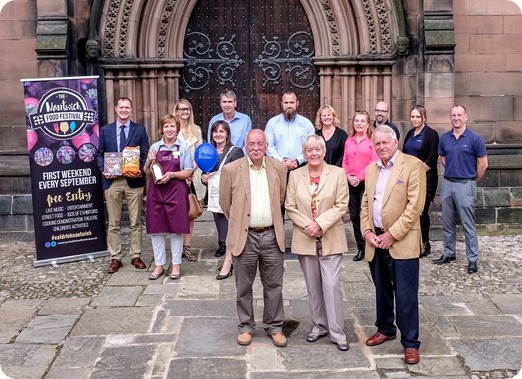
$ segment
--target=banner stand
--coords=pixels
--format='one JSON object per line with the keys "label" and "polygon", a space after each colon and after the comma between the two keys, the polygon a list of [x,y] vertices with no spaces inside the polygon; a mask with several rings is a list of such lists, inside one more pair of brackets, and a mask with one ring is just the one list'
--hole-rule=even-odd
{"label": "banner stand", "polygon": [[80,77],[21,79],[24,91],[24,102],[26,113],[28,155],[31,172],[31,185],[36,251],[33,267],[38,267],[88,259],[92,261],[96,258],[111,255],[107,249],[107,236],[105,220],[104,198],[101,173],[96,162],[96,156],[99,145],[100,128],[98,114],[98,97],[97,76]]}
{"label": "banner stand", "polygon": [[94,262],[96,258],[104,257],[110,255],[109,250],[102,251],[89,253],[57,258],[49,259],[44,259],[40,260],[34,259],[33,262],[33,267],[39,267],[51,265],[55,267],[59,267],[59,264],[73,262],[83,260],[88,260]]}

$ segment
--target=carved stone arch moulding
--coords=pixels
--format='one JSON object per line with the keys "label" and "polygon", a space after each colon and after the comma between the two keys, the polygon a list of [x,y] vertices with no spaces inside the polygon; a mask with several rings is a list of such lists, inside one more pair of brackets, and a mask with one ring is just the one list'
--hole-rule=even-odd
{"label": "carved stone arch moulding", "polygon": [[[164,7],[160,20],[161,24],[159,30],[157,45],[158,58],[169,58],[168,53],[173,54],[177,57],[183,57],[183,39],[179,39],[175,45],[168,43],[169,35],[169,31],[183,34],[185,31],[179,24],[173,27],[172,22],[176,22],[180,20],[179,11],[188,19],[192,9],[195,4],[196,0],[167,0]],[[319,30],[318,24],[323,23],[323,20],[319,16],[310,10],[315,7],[310,7],[311,3],[318,3],[323,11],[325,20],[327,20],[327,29],[329,32],[329,46],[315,51],[329,51],[331,55],[340,56],[339,41],[341,37],[339,32],[338,23],[334,10],[331,4],[332,0],[301,0],[310,22],[313,34],[316,35]],[[166,50],[167,46],[174,47],[175,52]]]}
{"label": "carved stone arch moulding", "polygon": [[[365,46],[359,41],[360,51],[352,51],[348,54],[367,54],[374,55],[383,54],[387,55],[393,52],[393,36],[392,7],[388,0],[341,0],[339,4],[332,0],[301,0],[309,18],[314,34],[322,30],[328,30],[328,46],[316,46],[316,53],[334,56],[344,55],[348,53],[340,50],[341,40],[348,40],[363,33],[367,33],[369,46]],[[101,23],[102,49],[102,57],[107,58],[125,58],[130,56],[128,49],[129,43],[128,39],[130,34],[129,25],[133,9],[144,9],[143,5],[145,0],[105,0],[104,19]],[[175,44],[168,43],[175,29],[177,34],[185,31],[178,25],[173,28],[172,22],[180,22],[179,10],[185,17],[189,17],[196,0],[164,0],[163,10],[158,22],[160,26],[152,29],[158,31],[156,53],[156,58],[168,58],[169,53],[178,58],[183,54],[183,38],[178,38]],[[362,9],[368,30],[358,31],[357,26],[350,22],[349,16],[339,10]],[[322,15],[318,15],[311,10],[320,8]],[[323,39],[317,38],[315,43],[322,43]],[[176,51],[167,51],[170,45]],[[326,22],[325,27],[319,27]],[[340,27],[348,24],[347,28]]]}
{"label": "carved stone arch moulding", "polygon": [[367,31],[369,39],[369,45],[363,50],[369,55],[391,54],[393,50],[392,45],[392,31],[390,18],[392,6],[385,0],[356,0],[362,5],[368,29]]}
{"label": "carved stone arch moulding", "polygon": [[102,20],[102,31],[101,35],[103,40],[102,47],[102,56],[105,58],[125,58],[127,55],[127,39],[129,31],[129,21],[131,13],[135,0],[107,0],[105,10],[105,20]]}
{"label": "carved stone arch moulding", "polygon": [[160,20],[160,25],[157,42],[157,50],[156,48],[158,58],[167,58],[167,54],[168,40],[169,29],[176,4],[179,0],[167,0],[163,9],[162,14]]}

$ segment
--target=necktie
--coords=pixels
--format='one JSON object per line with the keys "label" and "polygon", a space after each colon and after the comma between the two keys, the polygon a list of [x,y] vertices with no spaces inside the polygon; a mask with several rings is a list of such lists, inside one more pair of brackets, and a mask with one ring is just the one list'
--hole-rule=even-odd
{"label": "necktie", "polygon": [[122,152],[126,145],[125,127],[125,125],[121,125],[120,128],[121,128],[120,133],[120,145],[119,143],[120,148],[120,152]]}

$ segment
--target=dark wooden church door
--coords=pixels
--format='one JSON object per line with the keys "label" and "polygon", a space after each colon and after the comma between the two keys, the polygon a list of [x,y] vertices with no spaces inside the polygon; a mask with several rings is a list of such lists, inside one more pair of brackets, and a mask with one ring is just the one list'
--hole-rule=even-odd
{"label": "dark wooden church door", "polygon": [[299,0],[199,0],[196,4],[188,24],[184,42],[185,67],[182,72],[180,92],[180,98],[186,98],[192,103],[196,121],[202,128],[204,137],[206,138],[209,120],[216,114],[220,113],[219,96],[223,90],[233,90],[237,96],[237,110],[251,116],[253,128],[264,129],[268,119],[281,112],[281,96],[286,91],[291,90],[297,93],[300,103],[299,112],[314,122],[316,112],[319,106],[319,82],[317,70],[313,64],[314,48],[313,38],[308,19]]}

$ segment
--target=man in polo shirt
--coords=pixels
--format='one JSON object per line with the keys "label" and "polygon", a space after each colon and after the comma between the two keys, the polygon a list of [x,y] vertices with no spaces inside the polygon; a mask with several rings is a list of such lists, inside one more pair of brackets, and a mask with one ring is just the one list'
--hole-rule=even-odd
{"label": "man in polo shirt", "polygon": [[236,94],[230,90],[224,90],[220,96],[220,105],[223,112],[213,117],[209,123],[207,141],[211,142],[211,128],[214,123],[219,120],[223,120],[227,122],[230,127],[232,144],[238,147],[244,147],[246,135],[252,128],[252,123],[250,117],[245,114],[236,111],[237,101]]}
{"label": "man in polo shirt", "polygon": [[464,229],[466,248],[466,256],[468,260],[468,274],[473,274],[478,271],[477,262],[479,253],[478,246],[478,240],[475,223],[476,182],[482,178],[488,166],[487,154],[484,142],[480,136],[468,129],[466,125],[468,117],[465,107],[461,105],[454,105],[450,111],[452,130],[445,133],[440,137],[438,152],[444,167],[444,176],[441,186],[440,200],[442,209],[443,231],[444,240],[443,247],[443,255],[438,259],[432,260],[436,264],[446,264],[456,259],[457,218],[459,218]]}

